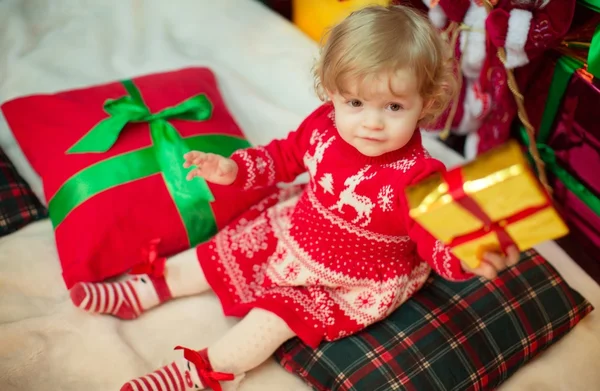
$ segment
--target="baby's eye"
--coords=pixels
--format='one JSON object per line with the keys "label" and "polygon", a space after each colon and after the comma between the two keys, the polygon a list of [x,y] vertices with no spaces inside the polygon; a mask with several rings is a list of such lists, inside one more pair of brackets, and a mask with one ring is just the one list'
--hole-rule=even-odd
{"label": "baby's eye", "polygon": [[401,105],[397,103],[391,103],[388,105],[388,109],[395,112],[400,110],[403,109],[402,105]]}
{"label": "baby's eye", "polygon": [[354,99],[348,102],[348,106],[349,105],[352,107],[357,108],[362,106],[362,102],[358,100]]}

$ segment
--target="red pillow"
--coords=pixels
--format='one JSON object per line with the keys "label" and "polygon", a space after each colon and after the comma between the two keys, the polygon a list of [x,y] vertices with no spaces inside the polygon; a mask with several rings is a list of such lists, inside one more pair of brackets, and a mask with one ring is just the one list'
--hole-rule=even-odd
{"label": "red pillow", "polygon": [[51,94],[43,94],[17,98],[2,105],[2,110],[10,127],[28,160],[42,179],[65,281],[68,288],[78,281],[98,281],[120,274],[145,261],[150,247],[158,242],[157,250],[161,256],[168,256],[203,242],[246,209],[274,191],[274,187],[248,191],[210,184],[202,180],[186,181],[182,155],[191,148],[229,156],[235,150],[250,145],[224,104],[213,73],[208,68],[189,68],[176,71],[149,75],[103,85]]}

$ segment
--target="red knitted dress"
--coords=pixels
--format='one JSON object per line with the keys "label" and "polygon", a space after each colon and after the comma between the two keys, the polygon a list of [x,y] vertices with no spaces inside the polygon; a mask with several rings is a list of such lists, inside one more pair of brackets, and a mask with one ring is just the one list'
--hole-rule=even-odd
{"label": "red knitted dress", "polygon": [[287,139],[273,141],[266,146],[241,150],[232,155],[240,169],[234,186],[249,188],[293,181],[298,175],[308,171],[310,178],[308,185],[288,188],[256,205],[210,240],[197,248],[199,261],[210,285],[221,301],[225,315],[243,316],[254,307],[266,309],[280,316],[306,344],[315,347],[324,339],[330,341],[350,335],[384,318],[410,297],[424,284],[432,268],[443,277],[454,280],[468,279],[472,276],[461,269],[460,262],[440,243],[409,218],[403,192],[405,187],[445,167],[424,150],[419,131],[415,132],[410,142],[402,149],[376,157],[365,157],[339,137],[333,118],[333,105],[325,104],[312,113]]}

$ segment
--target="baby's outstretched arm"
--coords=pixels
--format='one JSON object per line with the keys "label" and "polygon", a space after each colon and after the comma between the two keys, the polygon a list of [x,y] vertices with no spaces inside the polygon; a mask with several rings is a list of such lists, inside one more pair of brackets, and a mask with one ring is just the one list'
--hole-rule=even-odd
{"label": "baby's outstretched arm", "polygon": [[228,158],[214,154],[192,151],[184,155],[184,168],[196,167],[188,173],[188,181],[196,177],[201,177],[212,183],[236,186],[247,190],[274,185],[280,182],[292,182],[299,175],[306,171],[303,158],[310,144],[310,139],[314,130],[331,109],[326,104],[318,108],[305,119],[297,130],[290,132],[286,138],[273,140],[268,145],[247,148],[236,151]]}

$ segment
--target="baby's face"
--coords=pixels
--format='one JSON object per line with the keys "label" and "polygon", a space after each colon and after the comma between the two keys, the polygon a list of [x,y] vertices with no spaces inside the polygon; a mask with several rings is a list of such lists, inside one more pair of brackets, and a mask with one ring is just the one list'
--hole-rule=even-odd
{"label": "baby's face", "polygon": [[362,89],[363,96],[359,96],[358,84],[346,94],[342,95],[337,92],[330,92],[329,96],[334,105],[336,126],[342,139],[357,149],[363,155],[374,157],[402,148],[408,143],[417,127],[417,123],[422,116],[424,103],[419,93],[415,75],[413,70],[398,70],[394,75],[383,74],[371,81],[367,87]]}

